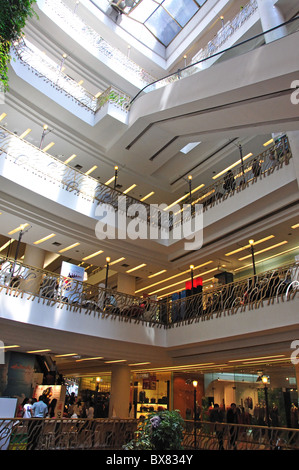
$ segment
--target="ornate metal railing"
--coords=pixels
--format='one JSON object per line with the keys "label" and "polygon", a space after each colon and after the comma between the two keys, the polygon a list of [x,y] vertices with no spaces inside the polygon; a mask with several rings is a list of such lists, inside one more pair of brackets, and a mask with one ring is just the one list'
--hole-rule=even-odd
{"label": "ornate metal railing", "polygon": [[[122,450],[124,445],[133,439],[139,421],[131,419],[99,419],[65,418],[61,419],[51,418],[37,418],[31,419],[13,418],[11,419],[0,419],[0,450],[86,450],[90,449],[99,450]],[[195,423],[191,421],[185,421],[184,437],[182,443],[183,450],[277,450],[299,450],[299,429],[268,427],[243,424],[214,423],[203,421]]]}
{"label": "ornate metal railing", "polygon": [[[0,157],[5,158],[9,163],[21,168],[26,172],[31,172],[33,176],[45,179],[54,184],[59,188],[77,195],[81,195],[86,200],[100,204],[106,204],[112,207],[117,211],[118,209],[125,211],[134,204],[138,204],[144,211],[139,213],[139,218],[145,221],[154,223],[158,218],[158,210],[146,203],[140,201],[129,195],[123,193],[116,189],[101,183],[93,177],[86,175],[79,170],[73,168],[56,158],[27,142],[1,126],[0,127]],[[121,208],[119,208],[119,198],[122,198]],[[107,99],[103,96],[103,100]]]}
{"label": "ornate metal railing", "polygon": [[[250,38],[237,43],[225,49],[225,48],[209,54],[205,57],[189,64],[181,69],[155,81],[147,85],[134,96],[130,103],[130,107],[137,99],[142,94],[151,92],[181,79],[197,73],[213,64],[217,58],[228,52],[235,51],[235,55],[240,55],[244,53],[244,45],[248,46],[248,49],[254,49],[265,44],[264,38],[270,33],[278,30],[281,28],[289,28],[287,34],[291,34],[298,30],[299,24],[299,17],[297,16],[288,21],[266,31],[258,34]],[[232,54],[228,54],[228,58],[230,58]]]}
{"label": "ornate metal railing", "polygon": [[50,82],[52,87],[59,91],[63,91],[67,97],[73,100],[79,105],[92,112],[95,113],[104,106],[107,102],[111,103],[127,113],[130,96],[114,87],[110,87],[99,96],[95,97],[82,86],[62,71],[63,58],[60,64],[57,64],[52,60],[23,38],[13,43],[12,50],[16,59],[26,66],[40,78],[47,82]]}
{"label": "ornate metal railing", "polygon": [[80,18],[78,14],[73,10],[72,10],[60,0],[45,0],[43,5],[41,5],[42,10],[53,19],[56,19],[63,22],[63,26],[65,31],[70,33],[73,37],[80,38],[81,45],[86,44],[86,48],[90,51],[92,51],[101,59],[106,61],[113,70],[120,74],[130,76],[133,83],[137,80],[146,84],[150,83],[156,79],[144,69],[137,64],[119,50],[113,47],[104,40],[99,34]]}
{"label": "ornate metal railing", "polygon": [[45,270],[39,269],[5,258],[0,258],[0,292],[30,300],[38,299],[38,302],[45,304],[52,307],[62,308],[64,305],[69,310],[83,312],[87,315],[93,314],[103,318],[117,318],[122,321],[139,323],[140,322],[161,325],[159,318],[159,305],[157,301],[152,299],[143,299],[139,297],[119,292],[83,282],[55,274]]}
{"label": "ornate metal railing", "polygon": [[194,423],[194,421],[186,421],[186,428],[183,442],[182,444],[184,449],[189,450],[195,449],[200,450],[286,450],[299,450],[299,429],[284,428],[260,426],[244,424],[214,423],[205,421]]}
{"label": "ornate metal railing", "polygon": [[44,419],[40,418],[27,419],[21,418],[15,418],[11,419],[0,419],[0,450],[69,450],[73,449],[81,450],[92,449],[105,450],[114,449],[112,450],[122,449],[122,446],[132,439],[137,426],[136,420],[130,419],[84,419],[78,418],[74,419],[68,418],[61,419],[49,418]]}
{"label": "ornate metal railing", "polygon": [[249,185],[254,184],[258,181],[262,180],[280,169],[285,165],[288,165],[292,154],[287,136],[284,135],[280,138],[271,146],[266,150],[257,156],[252,156],[244,159],[242,163],[240,158],[238,165],[231,168],[229,175],[227,172],[211,185],[203,189],[197,193],[192,202],[193,205],[198,203],[203,204],[204,211],[224,201],[235,194],[246,189]]}
{"label": "ornate metal railing", "polygon": [[[111,187],[101,183],[96,179],[73,168],[56,158],[46,153],[4,128],[0,125],[0,157],[5,158],[9,163],[32,173],[34,177],[43,178],[64,190],[82,196],[88,201],[100,204],[107,204],[116,211],[123,211],[128,215],[128,209],[138,203],[139,210],[138,216],[141,221],[171,231],[177,224],[181,224],[181,219],[188,220],[189,214],[180,213],[180,209],[178,209],[176,214],[166,212],[160,211],[159,205],[148,204],[140,201]],[[196,197],[193,197],[192,205],[202,204],[204,211],[223,201],[253,184],[277,171],[288,164],[292,155],[288,139],[285,135],[268,149],[256,157],[252,157],[232,169],[233,183],[228,184],[227,176],[221,177],[211,185],[196,193]],[[258,173],[254,173],[256,165],[260,167]],[[131,218],[137,217],[134,213]],[[107,99],[103,95],[102,100]],[[175,207],[180,208],[178,203]],[[191,203],[188,201],[187,207]]]}
{"label": "ornate metal railing", "polygon": [[209,57],[217,51],[238,29],[257,11],[258,7],[256,0],[252,0],[246,4],[238,14],[231,20],[225,23],[212,40],[193,57],[191,61],[192,64],[197,62],[205,58]]}
{"label": "ornate metal railing", "polygon": [[16,261],[0,257],[0,293],[29,300],[36,300],[51,307],[61,308],[64,306],[69,310],[105,318],[119,319],[126,322],[143,323],[148,325],[168,328],[194,322],[210,320],[225,315],[231,315],[248,310],[260,308],[266,305],[294,300],[299,290],[299,265],[295,264],[277,268],[257,275],[253,278],[248,278],[216,288],[173,301],[170,297],[160,301],[150,298],[143,298],[115,291],[62,276],[40,269],[28,266]]}
{"label": "ornate metal railing", "polygon": [[293,300],[299,292],[299,264],[293,264],[258,274],[252,277],[243,279],[183,298],[175,300],[168,299],[164,299],[160,306],[160,315],[166,322],[170,326],[177,326],[189,323],[209,320],[223,316],[229,315],[233,315],[239,312],[261,308],[267,305]]}

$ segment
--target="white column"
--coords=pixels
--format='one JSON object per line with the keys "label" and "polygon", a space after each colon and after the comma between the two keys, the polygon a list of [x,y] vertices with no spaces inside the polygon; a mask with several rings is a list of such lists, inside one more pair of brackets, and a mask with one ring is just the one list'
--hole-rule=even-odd
{"label": "white column", "polygon": [[111,386],[111,391],[109,407],[109,417],[124,418],[129,418],[130,390],[130,368],[126,365],[116,365],[112,367]]}
{"label": "white column", "polygon": [[[44,266],[45,256],[45,251],[35,246],[31,245],[26,245],[24,256],[24,265],[27,265],[31,267],[37,268],[42,270]],[[38,270],[29,270],[26,274],[26,280],[22,280],[21,287],[28,292],[37,293],[39,292],[41,282],[42,278],[42,272],[39,273]]]}
{"label": "white column", "polygon": [[135,295],[136,282],[136,278],[127,274],[122,273],[118,273],[117,284],[117,291],[120,292],[131,295]]}
{"label": "white column", "polygon": [[[283,23],[286,21],[277,5],[275,5],[275,0],[257,0],[258,7],[263,31],[266,31]],[[287,34],[287,30],[285,26],[265,35],[266,44],[268,43],[285,36]]]}
{"label": "white column", "polygon": [[[291,161],[293,161],[294,169],[297,180],[298,188],[299,186],[299,131],[290,131],[292,132],[287,132],[287,134],[289,141],[290,146],[292,153],[292,157]],[[298,106],[299,109],[299,105],[295,105],[293,106]]]}

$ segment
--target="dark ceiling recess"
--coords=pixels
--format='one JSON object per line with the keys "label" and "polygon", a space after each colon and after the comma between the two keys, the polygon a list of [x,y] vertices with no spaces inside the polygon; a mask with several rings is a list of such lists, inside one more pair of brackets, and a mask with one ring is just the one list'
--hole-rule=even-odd
{"label": "dark ceiling recess", "polygon": [[164,150],[169,146],[177,139],[178,139],[178,136],[176,136],[168,142],[159,150],[148,160],[152,161]]}

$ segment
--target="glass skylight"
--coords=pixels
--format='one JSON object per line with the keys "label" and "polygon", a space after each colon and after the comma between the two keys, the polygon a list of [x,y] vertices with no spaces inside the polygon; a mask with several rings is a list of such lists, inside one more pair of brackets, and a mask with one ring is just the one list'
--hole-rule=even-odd
{"label": "glass skylight", "polygon": [[121,12],[134,20],[143,24],[166,48],[176,36],[197,12],[201,5],[207,0],[120,0],[111,0],[111,4]]}

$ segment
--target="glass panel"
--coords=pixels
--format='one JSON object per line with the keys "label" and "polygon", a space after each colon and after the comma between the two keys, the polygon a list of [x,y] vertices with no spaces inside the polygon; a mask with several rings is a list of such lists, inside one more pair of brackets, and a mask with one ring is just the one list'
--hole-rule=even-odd
{"label": "glass panel", "polygon": [[186,24],[194,15],[198,11],[198,7],[193,0],[164,0],[163,7],[167,9],[170,14],[183,28]]}
{"label": "glass panel", "polygon": [[161,42],[166,46],[170,43],[175,36],[179,33],[181,29],[179,25],[170,17],[164,9],[160,7],[157,9],[145,23],[145,25],[157,38]]}
{"label": "glass panel", "polygon": [[130,17],[133,19],[142,23],[144,23],[155,10],[155,9],[159,7],[158,3],[156,1],[150,0],[142,0],[135,8],[134,7],[130,13]]}

